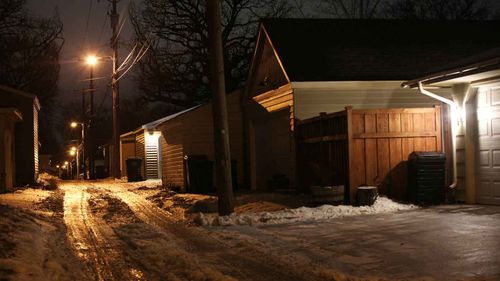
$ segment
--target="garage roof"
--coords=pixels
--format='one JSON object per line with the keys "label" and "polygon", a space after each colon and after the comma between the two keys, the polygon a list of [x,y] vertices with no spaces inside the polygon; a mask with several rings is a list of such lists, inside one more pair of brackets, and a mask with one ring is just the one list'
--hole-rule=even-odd
{"label": "garage roof", "polygon": [[500,29],[500,21],[437,21],[405,20],[313,19],[265,19],[262,23],[291,81],[359,81],[382,80],[406,80],[424,75],[432,69],[449,64],[463,58],[500,46],[500,37],[497,33]]}

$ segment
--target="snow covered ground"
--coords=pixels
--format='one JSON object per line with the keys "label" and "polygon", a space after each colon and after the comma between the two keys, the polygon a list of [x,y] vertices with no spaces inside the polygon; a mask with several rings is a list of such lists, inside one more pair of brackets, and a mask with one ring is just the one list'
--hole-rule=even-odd
{"label": "snow covered ground", "polygon": [[[293,208],[311,199],[277,194],[239,194],[236,215],[220,218],[212,213],[204,214],[205,225],[233,225],[233,227],[202,227],[190,223],[184,216],[187,210],[203,210],[213,212],[217,202],[213,196],[184,194],[178,194],[158,186],[160,181],[129,183],[123,181],[105,180],[101,181],[62,181],[58,190],[26,189],[0,196],[0,280],[190,280],[200,281],[217,280],[255,280],[264,281],[297,280],[365,281],[380,280],[458,280],[443,275],[439,267],[435,269],[437,263],[429,261],[435,246],[432,239],[419,241],[413,245],[409,239],[426,229],[424,222],[430,218],[434,223],[427,235],[434,238],[437,229],[444,233],[439,249],[449,251],[438,258],[449,263],[456,261],[456,245],[460,245],[460,251],[470,252],[468,246],[456,239],[449,248],[443,248],[449,237],[461,234],[438,215],[415,206],[398,204],[382,197],[371,207],[329,206]],[[469,231],[487,230],[491,238],[475,246],[492,260],[480,269],[490,273],[500,272],[495,265],[500,259],[493,255],[497,241],[495,229],[490,226],[498,222],[495,218],[479,219],[474,217],[477,228],[472,224]],[[412,267],[414,254],[422,257],[418,267]],[[391,263],[387,264],[386,249],[391,250]],[[456,264],[459,276],[468,277],[459,270],[464,265]],[[454,213],[456,221],[460,221],[460,214]],[[421,269],[427,270],[425,276],[420,274]]]}
{"label": "snow covered ground", "polygon": [[228,216],[219,216],[216,214],[210,214],[198,213],[195,218],[196,222],[204,226],[219,226],[242,225],[253,225],[276,224],[311,221],[328,220],[342,217],[362,215],[388,213],[400,211],[412,210],[418,208],[417,206],[397,203],[385,197],[379,197],[376,201],[373,206],[366,206],[358,207],[343,205],[338,206],[324,205],[314,208],[302,207],[294,209],[290,209],[280,210],[273,212],[241,213],[234,213]]}

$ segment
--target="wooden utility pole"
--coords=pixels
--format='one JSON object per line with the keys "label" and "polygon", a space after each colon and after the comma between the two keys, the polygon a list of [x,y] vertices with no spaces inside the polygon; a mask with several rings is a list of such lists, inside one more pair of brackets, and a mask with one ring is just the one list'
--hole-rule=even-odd
{"label": "wooden utility pole", "polygon": [[232,185],[231,168],[231,162],[227,113],[225,88],[224,65],[223,53],[220,4],[220,0],[207,0],[208,26],[209,35],[210,77],[210,82],[212,90],[212,107],[214,131],[215,157],[215,179],[218,195],[218,199],[219,215],[230,215],[234,210],[234,201]]}
{"label": "wooden utility pole", "polygon": [[88,145],[89,169],[89,179],[95,179],[95,164],[94,166],[95,160],[95,152],[94,145],[95,147],[94,132],[94,94],[93,71],[93,65],[90,65],[90,73],[89,88],[90,96],[89,107],[88,124],[88,128],[87,141]]}
{"label": "wooden utility pole", "polygon": [[120,144],[119,109],[119,89],[117,68],[118,64],[118,28],[119,16],[117,12],[117,0],[112,0],[112,11],[110,14],[111,22],[110,20],[113,33],[111,41],[111,46],[113,50],[113,62],[112,85],[112,100],[113,144],[113,161],[112,166],[113,174],[114,178],[118,179],[121,178],[120,163]]}

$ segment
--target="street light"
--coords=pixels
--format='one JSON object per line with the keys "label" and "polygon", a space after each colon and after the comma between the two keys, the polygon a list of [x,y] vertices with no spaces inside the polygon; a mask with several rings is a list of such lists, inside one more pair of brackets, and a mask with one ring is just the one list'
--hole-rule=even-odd
{"label": "street light", "polygon": [[94,177],[94,146],[93,133],[94,101],[94,93],[93,74],[93,70],[94,66],[99,62],[99,58],[92,54],[87,56],[85,60],[90,69],[89,89],[90,95],[90,106],[88,120],[88,134],[89,134],[88,138],[87,147],[89,151],[89,164],[90,178],[93,179]]}
{"label": "street light", "polygon": [[98,58],[94,55],[88,55],[85,60],[88,65],[93,66],[98,63]]}
{"label": "street light", "polygon": [[73,146],[72,148],[71,146],[71,150],[76,151],[77,167],[77,180],[80,174],[79,151],[80,146],[82,151],[81,154],[82,154],[84,178],[85,179],[86,172],[85,155],[85,124],[80,122],[73,121],[69,124],[71,128],[76,128],[79,124],[81,127],[81,143],[78,148]]}

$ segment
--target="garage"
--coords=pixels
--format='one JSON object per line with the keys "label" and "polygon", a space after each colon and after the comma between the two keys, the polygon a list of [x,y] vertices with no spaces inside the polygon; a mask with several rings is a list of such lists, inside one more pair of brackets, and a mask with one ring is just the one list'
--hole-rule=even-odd
{"label": "garage", "polygon": [[483,204],[491,204],[500,205],[500,84],[490,87],[482,87],[478,90],[477,97],[478,138],[479,174],[477,193],[477,202]]}
{"label": "garage", "polygon": [[[452,67],[403,83],[404,87],[417,88],[421,94],[430,96],[439,100],[450,107],[452,112],[448,121],[451,125],[455,151],[453,159],[454,186],[449,189],[454,191],[456,201],[460,202],[496,205],[500,205],[500,49],[493,49],[466,59]],[[447,88],[452,90],[452,99],[441,98],[433,94],[434,90]]]}

